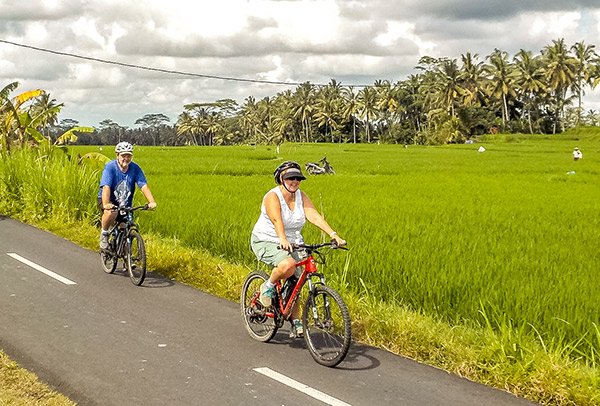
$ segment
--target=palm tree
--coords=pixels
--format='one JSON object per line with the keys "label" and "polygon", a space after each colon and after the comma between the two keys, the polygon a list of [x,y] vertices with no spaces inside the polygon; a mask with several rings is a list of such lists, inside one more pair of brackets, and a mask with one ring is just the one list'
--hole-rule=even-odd
{"label": "palm tree", "polygon": [[303,133],[305,137],[306,142],[309,142],[311,124],[310,126],[311,117],[313,112],[314,96],[314,86],[308,82],[306,82],[297,87],[294,96],[294,117],[300,119],[302,126]]}
{"label": "palm tree", "polygon": [[333,136],[334,132],[338,127],[341,120],[342,112],[341,114],[342,106],[341,87],[339,83],[332,79],[330,83],[319,91],[316,96],[314,118],[315,116],[316,124],[320,127],[325,127],[325,137],[331,134],[331,142],[334,142]]}
{"label": "palm tree", "polygon": [[193,145],[198,145],[196,137],[198,133],[198,127],[194,116],[190,112],[186,110],[178,116],[178,120],[176,124],[176,134],[186,139]]}
{"label": "palm tree", "polygon": [[397,113],[400,107],[398,99],[398,93],[399,89],[397,86],[393,86],[388,80],[375,81],[375,87],[377,94],[376,106],[381,118],[385,123],[389,133]]}
{"label": "palm tree", "polygon": [[34,119],[39,118],[41,133],[51,142],[50,136],[48,132],[49,127],[54,126],[57,122],[58,114],[64,105],[63,103],[57,103],[56,99],[51,99],[48,93],[44,92],[33,101],[31,111]]}
{"label": "palm tree", "polygon": [[505,126],[509,120],[508,101],[509,96],[516,97],[515,83],[516,77],[516,72],[508,59],[508,52],[496,49],[488,57],[490,64],[486,66],[486,70],[489,75],[489,93],[494,97],[502,102],[502,118],[503,126]]}
{"label": "palm tree", "polygon": [[279,154],[281,144],[290,138],[290,133],[295,139],[294,130],[294,126],[296,122],[294,115],[294,97],[290,89],[278,94],[274,101],[274,114],[272,122],[271,136],[269,142],[275,143],[277,154]]}
{"label": "palm tree", "polygon": [[354,91],[352,87],[344,87],[342,90],[343,104],[342,113],[344,117],[352,119],[352,125],[353,143],[356,143],[356,115],[358,112],[358,95]]}
{"label": "palm tree", "polygon": [[442,107],[444,107],[451,117],[456,117],[455,107],[458,103],[459,97],[466,92],[461,85],[460,71],[456,60],[443,59],[437,67],[435,71],[436,77],[437,97]]}
{"label": "palm tree", "polygon": [[577,124],[579,124],[581,120],[582,111],[582,95],[585,93],[583,89],[584,85],[592,85],[593,81],[593,73],[592,64],[598,59],[598,55],[594,51],[595,45],[587,45],[582,41],[574,44],[571,48],[573,52],[575,61],[575,80],[574,85],[572,88],[577,95],[578,101],[578,105]]}
{"label": "palm tree", "polygon": [[377,110],[376,106],[377,100],[377,93],[374,87],[368,86],[361,89],[358,93],[357,100],[359,117],[364,118],[365,120],[365,129],[367,138],[367,142],[370,143],[370,125],[371,119],[376,118],[377,114]]}
{"label": "palm tree", "polygon": [[258,109],[258,105],[254,97],[250,96],[244,102],[238,115],[239,123],[241,128],[248,136],[251,142],[258,142],[260,139],[259,135],[261,132],[261,124],[260,115]]}
{"label": "palm tree", "polygon": [[557,124],[560,123],[561,128],[564,132],[564,108],[567,101],[566,96],[568,90],[576,80],[576,70],[577,61],[569,55],[563,39],[553,40],[553,44],[546,46],[542,52],[545,66],[545,75],[549,88],[550,92],[554,94],[555,110],[555,118],[553,128],[553,133],[556,133]]}
{"label": "palm tree", "polygon": [[531,52],[522,49],[514,56],[515,68],[518,73],[516,84],[522,94],[524,107],[523,114],[527,116],[528,123],[530,131],[533,135],[533,128],[531,116],[534,105],[534,98],[546,91],[546,85],[544,81],[544,73],[542,67],[541,62],[539,57],[533,57]]}
{"label": "palm tree", "polygon": [[406,111],[407,116],[410,121],[413,128],[416,132],[421,132],[422,122],[424,119],[424,105],[425,101],[421,92],[422,80],[422,75],[410,75],[407,80],[400,82],[399,86],[404,96],[401,98],[401,102],[404,106],[404,111]]}
{"label": "palm tree", "polygon": [[481,105],[481,103],[484,98],[484,91],[486,80],[484,63],[478,60],[479,55],[477,54],[472,55],[469,51],[468,53],[461,55],[462,64],[459,77],[461,82],[461,86],[463,90],[463,102],[465,106],[476,105]]}

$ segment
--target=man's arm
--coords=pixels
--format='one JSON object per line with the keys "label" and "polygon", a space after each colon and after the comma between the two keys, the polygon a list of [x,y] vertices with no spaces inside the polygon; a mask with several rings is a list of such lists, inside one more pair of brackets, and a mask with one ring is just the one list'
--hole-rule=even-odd
{"label": "man's arm", "polygon": [[148,202],[148,208],[153,209],[157,207],[157,203],[155,201],[151,191],[148,185],[144,184],[140,189],[144,196]]}
{"label": "man's arm", "polygon": [[111,209],[115,206],[111,203],[110,199],[111,191],[110,186],[106,185],[105,184],[102,188],[102,205],[104,209]]}

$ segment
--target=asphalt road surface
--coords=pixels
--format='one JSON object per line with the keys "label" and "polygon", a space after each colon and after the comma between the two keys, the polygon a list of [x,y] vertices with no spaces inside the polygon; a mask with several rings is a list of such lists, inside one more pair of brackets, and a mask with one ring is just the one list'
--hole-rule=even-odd
{"label": "asphalt road surface", "polygon": [[281,330],[271,343],[261,343],[250,339],[243,326],[238,304],[222,299],[151,273],[141,287],[135,287],[124,273],[107,274],[102,271],[98,253],[79,247],[64,239],[5,217],[0,218],[0,347],[13,359],[36,374],[55,389],[82,405],[359,405],[525,405],[530,403],[514,396],[380,350],[354,343],[345,361],[335,368],[326,368],[314,362],[301,339],[289,339],[287,330]]}

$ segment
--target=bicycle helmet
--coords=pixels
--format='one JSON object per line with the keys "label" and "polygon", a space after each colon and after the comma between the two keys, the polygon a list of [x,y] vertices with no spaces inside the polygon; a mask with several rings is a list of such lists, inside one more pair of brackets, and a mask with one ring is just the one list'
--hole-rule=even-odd
{"label": "bicycle helmet", "polygon": [[282,173],[287,170],[293,168],[296,176],[301,178],[306,179],[302,173],[300,165],[294,161],[285,161],[276,168],[274,172],[274,179],[277,185],[282,184]]}
{"label": "bicycle helmet", "polygon": [[133,154],[133,146],[131,143],[127,142],[121,142],[117,144],[115,148],[115,152],[118,154],[124,154],[122,153],[134,155]]}

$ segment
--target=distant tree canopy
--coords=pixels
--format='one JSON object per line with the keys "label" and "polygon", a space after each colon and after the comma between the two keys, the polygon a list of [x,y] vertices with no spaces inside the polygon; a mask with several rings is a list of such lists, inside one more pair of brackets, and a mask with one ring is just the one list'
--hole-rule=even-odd
{"label": "distant tree canopy", "polygon": [[[333,79],[326,85],[316,85],[306,82],[296,87],[259,100],[249,95],[241,105],[231,99],[187,104],[174,125],[169,124],[170,118],[163,114],[148,114],[134,122],[139,128],[129,129],[106,118],[92,134],[81,134],[76,142],[84,144],[113,144],[125,139],[142,145],[228,145],[244,143],[280,144],[286,141],[299,142],[375,142],[413,144],[436,144],[462,142],[477,135],[492,132],[556,133],[578,125],[600,126],[600,113],[593,110],[584,111],[582,97],[587,89],[594,89],[600,82],[600,59],[593,46],[580,42],[568,47],[562,39],[554,40],[536,55],[529,51],[521,50],[511,57],[507,52],[497,49],[484,58],[468,53],[461,55],[460,59],[422,57],[416,67],[417,72],[400,81],[376,80],[373,85],[359,88],[345,86]],[[13,139],[22,142],[27,136],[54,139],[79,123],[68,119],[55,123],[62,104],[58,104],[42,91],[22,95],[11,102],[7,95],[15,89],[12,83],[0,93],[0,115],[3,125],[2,140]],[[18,124],[14,117],[23,117]],[[27,119],[21,113],[30,114]],[[36,100],[27,105],[29,99]]]}

